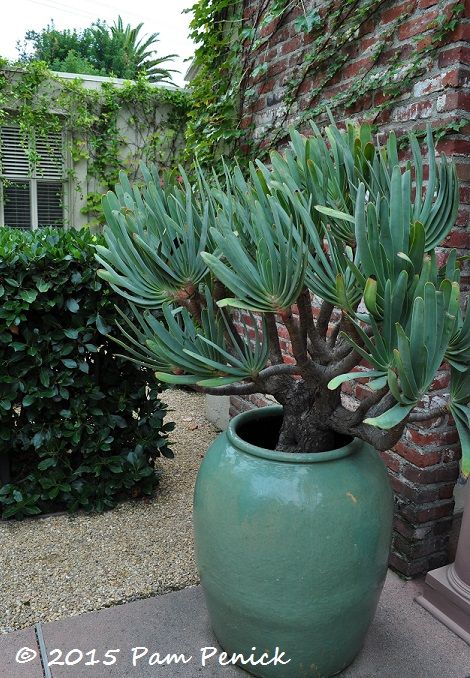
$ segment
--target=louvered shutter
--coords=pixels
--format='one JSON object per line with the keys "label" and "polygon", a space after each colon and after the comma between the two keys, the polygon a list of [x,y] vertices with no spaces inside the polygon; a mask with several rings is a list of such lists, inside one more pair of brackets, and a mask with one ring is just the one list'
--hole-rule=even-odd
{"label": "louvered shutter", "polygon": [[31,211],[30,186],[29,182],[10,182],[3,187],[3,219],[6,226],[21,228],[31,228]]}
{"label": "louvered shutter", "polygon": [[49,226],[63,226],[63,186],[61,182],[47,182],[37,181],[37,205],[38,227]]}
{"label": "louvered shutter", "polygon": [[38,159],[36,170],[38,177],[54,179],[61,179],[63,175],[63,169],[64,165],[63,158],[62,135],[60,132],[53,132],[44,137],[37,138],[35,144],[35,148]]}
{"label": "louvered shutter", "polygon": [[11,127],[4,127],[0,129],[1,147],[0,145],[1,153],[0,161],[2,174],[11,177],[19,177],[26,178],[30,176],[30,170],[28,158],[26,151],[21,142],[20,133],[19,128]]}

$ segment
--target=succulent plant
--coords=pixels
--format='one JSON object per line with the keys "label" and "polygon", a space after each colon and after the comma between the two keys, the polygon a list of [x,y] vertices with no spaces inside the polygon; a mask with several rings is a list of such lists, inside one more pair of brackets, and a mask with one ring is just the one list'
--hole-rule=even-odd
{"label": "succulent plant", "polygon": [[[122,172],[116,189],[103,198],[106,246],[96,247],[104,279],[133,305],[135,323],[123,316],[121,345],[130,358],[154,368],[158,379],[173,384],[192,384],[197,389],[214,394],[271,394],[284,408],[277,450],[312,452],[333,448],[341,435],[357,436],[383,451],[397,443],[408,423],[453,413],[462,443],[464,473],[470,473],[469,399],[470,320],[460,309],[460,263],[454,250],[440,266],[434,249],[446,238],[457,217],[459,190],[455,167],[442,153],[438,158],[430,129],[427,134],[428,180],[424,181],[424,154],[415,136],[410,135],[410,160],[401,164],[394,133],[380,146],[368,125],[349,124],[341,131],[333,122],[322,131],[313,125],[310,137],[292,130],[290,147],[283,153],[271,152],[269,164],[257,160],[245,171],[227,162],[222,176],[212,176],[197,168],[193,181],[180,169],[180,181],[160,177],[156,168],[143,168],[143,187],[132,186]],[[452,380],[449,399],[429,410],[421,406],[442,362],[450,364]],[[341,385],[355,379],[366,380],[371,393],[353,409],[342,402]],[[293,363],[281,349],[280,335],[289,337]],[[318,314],[313,311],[312,300],[321,302]]]}

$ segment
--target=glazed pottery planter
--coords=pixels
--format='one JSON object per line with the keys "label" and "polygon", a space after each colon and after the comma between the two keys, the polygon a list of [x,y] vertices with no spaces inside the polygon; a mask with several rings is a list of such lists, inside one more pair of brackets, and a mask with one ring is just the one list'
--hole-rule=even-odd
{"label": "glazed pottery planter", "polygon": [[[268,678],[326,677],[340,672],[352,661],[361,648],[369,625],[374,615],[386,573],[391,535],[393,501],[386,470],[377,452],[360,440],[340,441],[340,448],[328,452],[291,454],[272,451],[279,429],[281,408],[276,406],[243,413],[232,420],[227,431],[219,436],[208,451],[199,471],[195,490],[194,517],[197,562],[213,630],[222,647],[229,655],[240,652],[246,659],[253,653],[254,659],[242,667],[250,673]],[[289,663],[255,664],[263,652],[274,660],[277,649]]]}

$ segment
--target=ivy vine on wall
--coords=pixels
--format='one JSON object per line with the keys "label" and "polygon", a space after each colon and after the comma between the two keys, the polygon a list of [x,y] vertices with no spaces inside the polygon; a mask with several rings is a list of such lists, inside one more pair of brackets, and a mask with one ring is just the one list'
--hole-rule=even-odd
{"label": "ivy vine on wall", "polygon": [[[421,33],[414,37],[412,50],[405,53],[399,48],[391,49],[400,27],[413,13],[413,8],[405,9],[383,29],[375,30],[380,24],[380,11],[390,4],[387,0],[328,0],[313,3],[308,0],[260,0],[254,4],[254,11],[243,13],[249,3],[238,0],[199,0],[192,8],[191,37],[198,46],[193,67],[194,77],[191,83],[193,102],[190,113],[187,139],[190,150],[196,151],[201,161],[206,162],[226,153],[238,155],[241,161],[262,154],[284,140],[288,126],[294,122],[298,125],[324,116],[327,105],[339,118],[374,93],[381,92],[380,101],[368,113],[371,122],[379,122],[383,111],[391,108],[429,66],[446,37],[456,26],[464,10],[464,4],[458,1],[423,28]],[[289,81],[281,87],[278,112],[263,129],[260,138],[254,140],[250,127],[243,132],[240,122],[252,113],[258,97],[260,84],[279,84],[281,77],[270,79],[270,64],[269,47],[276,42],[276,36],[294,16],[296,33],[304,38],[295,55],[295,62],[289,73]],[[358,76],[349,81],[332,97],[327,90],[341,79],[341,73],[360,44],[361,32],[371,22],[377,37],[368,64]],[[308,83],[308,105],[299,104],[304,83]],[[441,136],[446,133],[447,128],[438,131]],[[454,124],[447,131],[457,131]],[[240,155],[240,141],[245,153]]]}
{"label": "ivy vine on wall", "polygon": [[[94,224],[101,221],[101,194],[115,185],[120,170],[124,169],[134,180],[137,176],[140,162],[155,162],[165,169],[176,167],[181,156],[189,103],[187,93],[182,90],[154,86],[143,77],[133,81],[126,81],[120,86],[105,81],[95,89],[86,87],[81,79],[65,79],[51,72],[43,62],[32,62],[23,68],[12,68],[4,61],[0,61],[0,125],[15,124],[19,126],[22,143],[33,167],[39,160],[30,139],[47,138],[50,132],[64,130],[68,154],[71,160],[68,172],[70,179],[77,179],[76,168],[80,162],[86,162],[86,189],[82,196],[87,204],[82,210]],[[83,187],[76,183],[76,191],[82,191]]]}

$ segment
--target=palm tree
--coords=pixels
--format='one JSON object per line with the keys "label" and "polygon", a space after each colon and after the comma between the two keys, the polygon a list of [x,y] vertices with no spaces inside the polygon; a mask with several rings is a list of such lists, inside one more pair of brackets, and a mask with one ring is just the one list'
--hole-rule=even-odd
{"label": "palm tree", "polygon": [[151,82],[171,82],[171,73],[178,72],[173,69],[162,68],[162,64],[174,58],[177,54],[172,54],[161,57],[154,57],[156,50],[151,48],[158,40],[158,33],[153,33],[146,37],[138,38],[143,26],[143,22],[132,28],[129,23],[125,26],[120,15],[112,27],[108,27],[105,23],[97,22],[93,29],[95,37],[95,51],[94,60],[105,68],[106,72],[111,73],[118,77],[129,79],[135,79],[139,74],[144,74]]}

